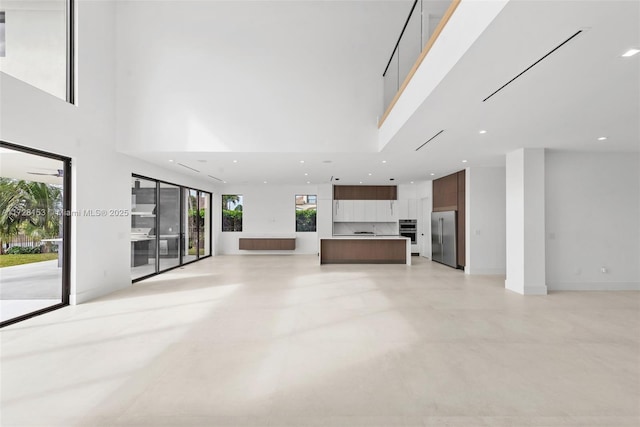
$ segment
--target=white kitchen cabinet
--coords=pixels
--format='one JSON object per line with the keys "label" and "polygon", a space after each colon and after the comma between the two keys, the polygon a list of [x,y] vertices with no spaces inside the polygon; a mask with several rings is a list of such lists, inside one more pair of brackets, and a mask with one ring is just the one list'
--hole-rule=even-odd
{"label": "white kitchen cabinet", "polygon": [[393,200],[379,200],[375,201],[376,207],[376,222],[393,222],[397,221],[399,215],[397,201]]}
{"label": "white kitchen cabinet", "polygon": [[397,200],[391,200],[390,203],[390,222],[394,222],[398,221],[399,217],[399,212]]}
{"label": "white kitchen cabinet", "polygon": [[353,212],[350,220],[356,222],[360,222],[364,221],[364,206],[363,201],[359,200],[351,200],[353,208]]}
{"label": "white kitchen cabinet", "polygon": [[409,218],[408,207],[408,202],[410,202],[406,199],[402,199],[404,200],[397,200],[396,207],[397,205],[398,210],[398,214],[400,219],[407,219]]}
{"label": "white kitchen cabinet", "polygon": [[335,222],[344,222],[353,221],[354,213],[354,200],[334,200],[334,213],[333,217]]}
{"label": "white kitchen cabinet", "polygon": [[416,219],[418,218],[417,205],[417,199],[409,199],[408,202],[408,216],[403,218],[410,219]]}
{"label": "white kitchen cabinet", "polygon": [[417,219],[417,199],[406,199],[402,200],[395,201],[398,208],[398,219]]}
{"label": "white kitchen cabinet", "polygon": [[333,206],[334,206],[333,219],[334,222],[396,222],[399,217],[398,206],[397,201],[393,200],[335,200]]}
{"label": "white kitchen cabinet", "polygon": [[362,213],[363,211],[362,221],[367,222],[374,222],[378,221],[378,216],[377,209],[376,200],[363,200],[361,204],[362,204]]}

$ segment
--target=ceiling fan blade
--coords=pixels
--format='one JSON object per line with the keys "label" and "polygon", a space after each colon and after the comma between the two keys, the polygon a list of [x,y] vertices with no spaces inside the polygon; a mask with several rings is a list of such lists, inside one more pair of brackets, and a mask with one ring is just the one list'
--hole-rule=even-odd
{"label": "ceiling fan blade", "polygon": [[61,175],[59,174],[51,174],[45,173],[31,172],[27,172],[28,174],[37,175],[48,176],[61,177]]}

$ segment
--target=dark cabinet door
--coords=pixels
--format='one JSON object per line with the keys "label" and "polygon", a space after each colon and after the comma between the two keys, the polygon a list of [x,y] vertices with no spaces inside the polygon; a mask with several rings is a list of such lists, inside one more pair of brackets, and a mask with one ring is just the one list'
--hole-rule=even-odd
{"label": "dark cabinet door", "polygon": [[453,174],[433,181],[433,211],[440,211],[457,210],[458,196],[458,181],[457,174]]}
{"label": "dark cabinet door", "polygon": [[397,200],[397,186],[389,186],[383,185],[373,186],[345,185],[336,185],[334,188],[334,200]]}

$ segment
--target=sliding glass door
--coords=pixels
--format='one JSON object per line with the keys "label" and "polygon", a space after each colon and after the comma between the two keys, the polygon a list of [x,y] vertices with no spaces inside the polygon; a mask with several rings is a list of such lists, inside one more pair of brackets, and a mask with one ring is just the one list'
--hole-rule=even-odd
{"label": "sliding glass door", "polygon": [[210,193],[200,191],[198,199],[199,201],[199,227],[198,225],[199,243],[198,247],[199,251],[198,256],[201,257],[210,255],[211,245],[211,239],[210,226],[211,222],[210,215],[210,202],[211,200]]}
{"label": "sliding glass door", "polygon": [[183,263],[191,262],[211,254],[211,225],[210,209],[211,193],[186,188],[183,189],[184,199],[184,210],[183,214],[184,222],[184,235],[183,240],[186,250],[183,256]]}
{"label": "sliding glass door", "polygon": [[131,276],[133,280],[157,273],[156,256],[156,223],[157,201],[157,185],[156,181],[147,179],[140,177],[133,177],[131,189]]}
{"label": "sliding glass door", "polygon": [[158,238],[159,267],[160,271],[166,270],[180,265],[179,237],[180,225],[180,203],[181,199],[180,195],[181,187],[174,185],[160,182],[160,192]]}
{"label": "sliding glass door", "polygon": [[189,189],[183,189],[184,199],[184,210],[183,214],[184,222],[184,233],[185,251],[183,255],[183,262],[186,263],[194,261],[198,258],[198,218],[199,214],[198,205],[198,199],[197,190]]}
{"label": "sliding glass door", "polygon": [[153,179],[134,175],[132,179],[131,196],[131,275],[133,282],[196,260],[203,257],[211,255],[211,244],[210,209],[211,193],[183,187]]}
{"label": "sliding glass door", "polygon": [[0,327],[68,304],[69,300],[69,244],[70,216],[65,214],[70,209],[70,159],[4,143],[0,144]]}

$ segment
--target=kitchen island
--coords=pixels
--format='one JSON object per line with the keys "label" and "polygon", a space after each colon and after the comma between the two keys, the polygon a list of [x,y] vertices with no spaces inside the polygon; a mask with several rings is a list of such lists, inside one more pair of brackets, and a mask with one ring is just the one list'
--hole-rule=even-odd
{"label": "kitchen island", "polygon": [[399,236],[352,235],[348,236],[336,236],[320,239],[320,263],[323,264],[402,264],[411,265],[411,242],[409,238]]}

